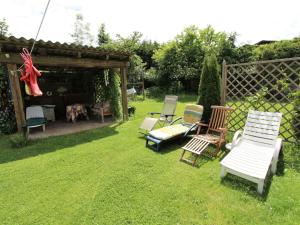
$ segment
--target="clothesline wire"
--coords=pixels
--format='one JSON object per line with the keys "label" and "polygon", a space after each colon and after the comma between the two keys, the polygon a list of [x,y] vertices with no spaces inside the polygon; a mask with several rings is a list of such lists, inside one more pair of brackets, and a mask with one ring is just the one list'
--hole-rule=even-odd
{"label": "clothesline wire", "polygon": [[[36,42],[41,29],[45,16],[49,6],[51,0],[48,0],[46,7],[44,11],[43,16],[38,29],[36,36],[33,43],[30,51],[30,56],[35,46],[35,44]],[[20,69],[25,65],[24,63],[19,67],[18,71],[20,71]]]}

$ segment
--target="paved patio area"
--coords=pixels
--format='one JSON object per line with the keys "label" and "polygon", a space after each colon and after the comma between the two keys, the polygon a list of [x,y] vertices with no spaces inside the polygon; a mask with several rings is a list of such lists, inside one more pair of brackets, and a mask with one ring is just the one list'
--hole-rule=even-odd
{"label": "paved patio area", "polygon": [[75,133],[91,129],[99,128],[105,126],[112,124],[112,120],[110,118],[106,118],[106,120],[103,124],[100,120],[89,120],[87,121],[81,120],[74,123],[70,122],[63,121],[61,120],[53,122],[48,122],[46,125],[46,129],[44,133],[41,126],[36,128],[30,129],[29,139],[35,139],[46,138],[52,136],[58,136],[68,134]]}

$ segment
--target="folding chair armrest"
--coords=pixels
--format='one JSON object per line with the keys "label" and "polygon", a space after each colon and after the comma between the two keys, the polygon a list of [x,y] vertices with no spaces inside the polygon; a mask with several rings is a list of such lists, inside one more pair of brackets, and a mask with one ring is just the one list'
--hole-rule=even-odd
{"label": "folding chair armrest", "polygon": [[229,130],[226,128],[218,128],[219,132],[221,132],[225,133]]}
{"label": "folding chair armrest", "polygon": [[183,137],[185,137],[189,134],[188,133],[192,132],[190,131],[193,130],[196,126],[197,128],[197,124],[193,124],[185,133]]}
{"label": "folding chair armrest", "polygon": [[197,136],[200,132],[202,127],[205,126],[203,127],[208,127],[209,125],[201,122],[197,122],[196,124],[198,127],[197,132]]}
{"label": "folding chair armrest", "polygon": [[276,172],[277,168],[277,164],[280,151],[282,148],[283,147],[282,140],[281,138],[277,138],[274,151],[273,156],[271,168],[271,171],[274,175]]}
{"label": "folding chair armrest", "polygon": [[223,139],[225,139],[227,131],[228,131],[227,128],[218,128],[216,131],[220,133],[220,140]]}
{"label": "folding chair armrest", "polygon": [[235,132],[232,142],[232,146],[231,149],[233,149],[233,147],[237,145],[240,140],[240,137],[242,133],[242,130],[239,130]]}
{"label": "folding chair armrest", "polygon": [[182,119],[182,117],[180,117],[176,119],[169,124],[172,125],[176,122]]}
{"label": "folding chair armrest", "polygon": [[158,112],[148,112],[148,114],[150,114],[152,116],[158,114],[162,114]]}
{"label": "folding chair armrest", "polygon": [[201,126],[203,126],[208,127],[209,125],[201,122],[197,122],[196,125]]}
{"label": "folding chair armrest", "polygon": [[227,128],[219,128],[215,129],[211,129],[214,131],[219,133],[223,133],[223,134],[227,133]]}
{"label": "folding chair armrest", "polygon": [[161,116],[167,117],[172,116],[177,116],[174,114],[161,114]]}

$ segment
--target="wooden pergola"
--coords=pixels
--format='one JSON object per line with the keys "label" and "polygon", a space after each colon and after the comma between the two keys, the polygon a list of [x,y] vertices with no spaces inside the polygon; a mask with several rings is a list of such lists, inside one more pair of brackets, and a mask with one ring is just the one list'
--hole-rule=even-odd
{"label": "wooden pergola", "polygon": [[[123,120],[128,120],[128,107],[126,91],[127,87],[127,74],[129,63],[130,54],[131,53],[111,50],[106,50],[99,48],[62,43],[56,42],[54,43],[50,41],[47,42],[40,40],[35,43],[36,44],[32,53],[32,58],[34,63],[37,67],[42,66],[67,68],[96,69],[120,69],[121,87],[121,95],[123,114]],[[33,39],[28,40],[24,38],[17,38],[13,37],[0,37],[0,63],[7,65],[15,113],[18,131],[21,131],[23,126],[25,125],[25,117],[23,101],[17,69],[23,62],[19,53],[25,48],[30,49],[34,41]]]}

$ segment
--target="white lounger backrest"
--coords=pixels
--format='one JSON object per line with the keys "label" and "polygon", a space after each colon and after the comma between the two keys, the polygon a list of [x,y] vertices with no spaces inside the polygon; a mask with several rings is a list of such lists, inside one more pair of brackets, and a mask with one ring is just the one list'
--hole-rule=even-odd
{"label": "white lounger backrest", "polygon": [[26,119],[35,118],[44,118],[43,108],[40,106],[29,106],[31,107],[27,107],[26,110]]}
{"label": "white lounger backrest", "polygon": [[[179,96],[167,95],[165,98],[163,108],[161,112],[161,118],[164,119],[165,119],[165,116],[163,115],[171,115],[175,113],[178,97]],[[170,123],[173,120],[173,116],[169,116],[167,119]]]}
{"label": "white lounger backrest", "polygon": [[281,119],[282,117],[282,113],[262,112],[258,111],[250,110],[247,118],[244,130],[242,137],[243,140],[249,142],[253,142],[258,144],[267,146],[271,147],[275,145],[277,137],[278,137]]}

